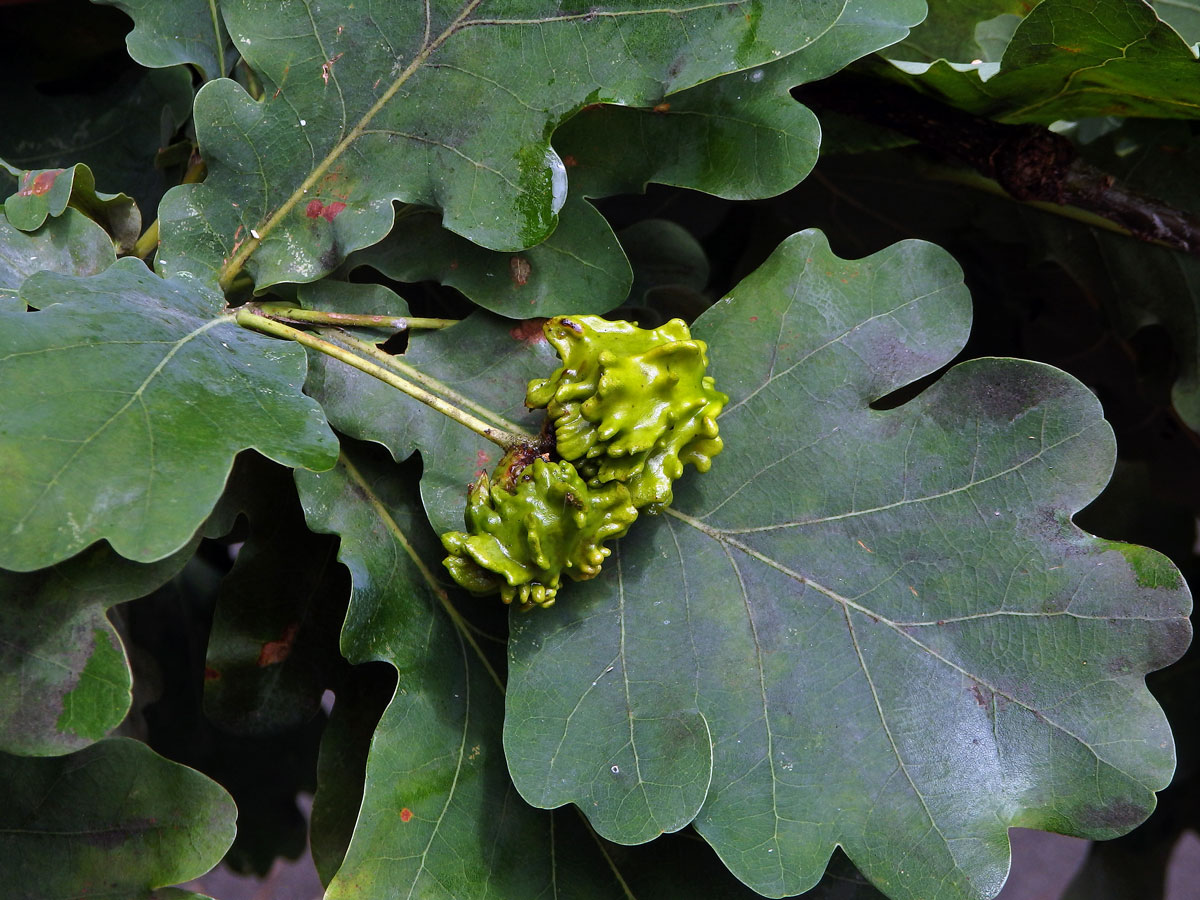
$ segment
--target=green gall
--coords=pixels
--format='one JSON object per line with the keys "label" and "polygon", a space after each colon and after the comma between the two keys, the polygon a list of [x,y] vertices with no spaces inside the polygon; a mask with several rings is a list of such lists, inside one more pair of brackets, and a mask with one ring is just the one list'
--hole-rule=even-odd
{"label": "green gall", "polygon": [[591,487],[616,482],[627,484],[634,506],[655,512],[672,502],[672,484],[689,462],[702,472],[709,470],[712,458],[723,449],[716,420],[728,397],[715,389],[713,377],[704,374],[708,364],[705,342],[692,339],[684,321],[675,318],[655,330],[641,329],[632,323],[583,315],[554,317],[545,323],[543,331],[564,363],[549,378],[531,381],[525,404],[531,408],[546,408],[554,426],[557,454],[576,463]]}
{"label": "green gall", "polygon": [[499,592],[505,604],[516,600],[524,607],[553,605],[564,573],[579,582],[596,576],[610,551],[602,542],[624,535],[638,514],[624,485],[617,483],[596,488],[589,487],[570,462],[550,462],[541,457],[520,469],[512,453],[503,459],[492,481],[485,472],[470,489],[465,515],[466,531],[442,534],[442,544],[450,555],[442,562],[457,583],[477,595]]}

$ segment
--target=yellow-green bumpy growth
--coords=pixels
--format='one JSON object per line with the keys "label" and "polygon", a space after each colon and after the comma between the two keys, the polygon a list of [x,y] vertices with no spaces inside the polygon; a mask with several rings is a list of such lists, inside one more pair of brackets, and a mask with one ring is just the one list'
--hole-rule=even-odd
{"label": "yellow-green bumpy growth", "polygon": [[576,463],[592,489],[608,483],[625,483],[636,507],[655,512],[672,502],[672,484],[688,462],[704,473],[722,447],[716,419],[729,397],[715,389],[713,378],[704,374],[708,364],[705,342],[692,339],[686,324],[677,318],[654,330],[645,330],[625,321],[610,321],[591,315],[553,317],[544,324],[544,332],[564,363],[548,379],[531,381],[525,404],[531,408],[545,407],[553,421],[558,455]]}
{"label": "yellow-green bumpy growth", "polygon": [[[499,591],[506,604],[517,600],[523,607],[553,605],[563,573],[578,581],[594,577],[610,551],[602,541],[624,535],[638,515],[623,484],[589,487],[569,461],[551,463],[539,458],[513,476],[503,460],[494,484],[484,472],[470,490],[465,516],[466,532],[452,532],[442,535],[442,544],[450,555],[443,562],[456,582],[477,595]],[[512,490],[505,489],[505,481],[511,482]]]}

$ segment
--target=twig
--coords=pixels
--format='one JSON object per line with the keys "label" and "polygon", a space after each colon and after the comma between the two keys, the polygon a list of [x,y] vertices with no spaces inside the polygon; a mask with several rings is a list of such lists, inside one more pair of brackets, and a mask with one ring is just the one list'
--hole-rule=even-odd
{"label": "twig", "polygon": [[930,148],[959,159],[999,185],[1006,194],[1022,202],[1070,206],[1102,218],[1131,237],[1200,256],[1200,218],[1133,189],[1079,157],[1074,145],[1066,138],[1038,125],[1004,124],[959,110],[887,79],[844,73],[836,77],[804,86],[795,92],[801,101],[863,119],[905,135]]}
{"label": "twig", "polygon": [[238,309],[235,318],[242,327],[272,336],[294,341],[336,359],[378,379],[422,402],[463,426],[507,450],[530,443],[527,438],[493,426],[392,372],[332,343],[258,313],[245,307]]}

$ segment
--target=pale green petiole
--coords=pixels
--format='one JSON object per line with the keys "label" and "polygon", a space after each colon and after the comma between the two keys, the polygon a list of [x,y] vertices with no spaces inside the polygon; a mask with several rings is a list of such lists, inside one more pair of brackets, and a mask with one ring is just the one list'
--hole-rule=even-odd
{"label": "pale green petiole", "polygon": [[422,402],[506,450],[529,443],[528,437],[498,428],[436,396],[418,385],[342,347],[244,307],[236,311],[235,320],[242,327],[275,337],[294,341],[338,360],[378,379]]}

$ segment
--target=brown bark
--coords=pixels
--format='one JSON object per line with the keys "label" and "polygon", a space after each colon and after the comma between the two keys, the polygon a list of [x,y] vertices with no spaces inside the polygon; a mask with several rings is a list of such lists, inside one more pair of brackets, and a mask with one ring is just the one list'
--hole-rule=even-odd
{"label": "brown bark", "polygon": [[1037,201],[1073,206],[1109,220],[1136,238],[1200,256],[1200,218],[1135,190],[1080,158],[1070,140],[1041,126],[1004,124],[959,110],[891,81],[844,73],[834,78],[804,86],[793,92],[803,103],[856,117],[910,137],[926,147],[959,160],[997,182],[1013,198],[1024,202]]}

